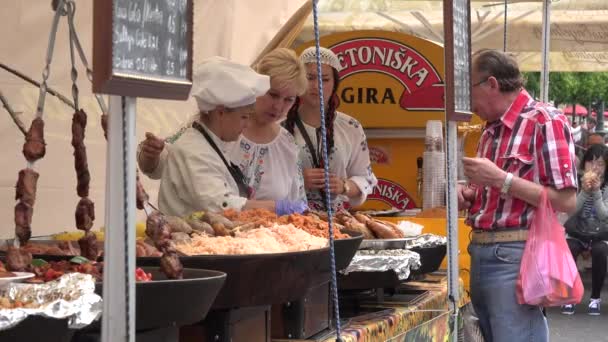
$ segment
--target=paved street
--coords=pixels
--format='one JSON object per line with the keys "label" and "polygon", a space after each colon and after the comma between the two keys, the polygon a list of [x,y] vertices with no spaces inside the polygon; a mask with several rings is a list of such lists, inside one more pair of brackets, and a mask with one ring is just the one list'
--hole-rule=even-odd
{"label": "paved street", "polygon": [[591,316],[587,314],[587,307],[589,300],[591,285],[591,276],[590,270],[583,272],[583,282],[586,290],[584,299],[581,304],[577,305],[575,314],[570,316],[564,315],[560,313],[560,308],[548,308],[549,327],[551,337],[550,342],[597,342],[604,341],[608,342],[608,281],[604,285],[601,296],[603,301],[602,306],[602,315],[598,316]]}

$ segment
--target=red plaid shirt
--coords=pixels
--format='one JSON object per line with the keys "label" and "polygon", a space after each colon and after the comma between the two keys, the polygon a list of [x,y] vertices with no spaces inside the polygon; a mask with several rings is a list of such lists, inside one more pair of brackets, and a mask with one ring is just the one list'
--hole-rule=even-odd
{"label": "red plaid shirt", "polygon": [[[477,148],[477,157],[484,157],[489,159],[502,169],[518,177],[558,189],[576,187],[575,149],[567,118],[557,109],[536,101],[523,89],[511,106],[499,120],[487,123]],[[500,197],[500,188],[486,187],[477,187],[475,199],[469,211],[467,223],[476,229],[528,228],[536,209],[522,200],[510,196]]]}

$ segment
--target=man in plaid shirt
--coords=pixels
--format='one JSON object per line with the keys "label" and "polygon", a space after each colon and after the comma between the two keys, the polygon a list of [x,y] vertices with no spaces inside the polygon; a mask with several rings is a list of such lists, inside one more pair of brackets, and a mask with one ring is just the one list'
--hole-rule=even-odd
{"label": "man in plaid shirt", "polygon": [[576,199],[576,174],[574,145],[567,118],[555,108],[536,101],[523,88],[523,79],[516,61],[507,54],[493,50],[483,50],[473,55],[472,82],[472,110],[487,122],[479,142],[476,158],[463,158],[464,169],[471,185],[458,187],[460,209],[468,209],[467,222],[473,229],[469,252],[471,256],[471,296],[473,305],[479,317],[482,331],[486,341],[548,341],[547,323],[541,308],[517,303],[515,288],[528,230],[544,186],[547,190],[549,199],[554,209],[562,212],[574,211]]}

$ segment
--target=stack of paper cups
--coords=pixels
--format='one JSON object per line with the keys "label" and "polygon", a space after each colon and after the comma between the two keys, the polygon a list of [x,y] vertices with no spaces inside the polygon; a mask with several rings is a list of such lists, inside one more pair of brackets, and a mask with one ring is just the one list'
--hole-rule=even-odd
{"label": "stack of paper cups", "polygon": [[423,209],[427,209],[445,206],[445,182],[446,178],[445,169],[445,155],[443,147],[443,135],[442,122],[437,120],[427,121],[425,143],[425,151],[423,155]]}

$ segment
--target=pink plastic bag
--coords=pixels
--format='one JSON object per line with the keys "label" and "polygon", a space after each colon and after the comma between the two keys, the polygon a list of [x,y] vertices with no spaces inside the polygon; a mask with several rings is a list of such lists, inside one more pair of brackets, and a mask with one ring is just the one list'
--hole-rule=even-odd
{"label": "pink plastic bag", "polygon": [[540,201],[531,224],[528,239],[526,243],[521,263],[519,276],[517,281],[516,292],[518,303],[548,307],[580,303],[584,290],[576,264],[568,247],[565,236],[565,230],[558,220],[547,197],[547,191],[543,190]]}

